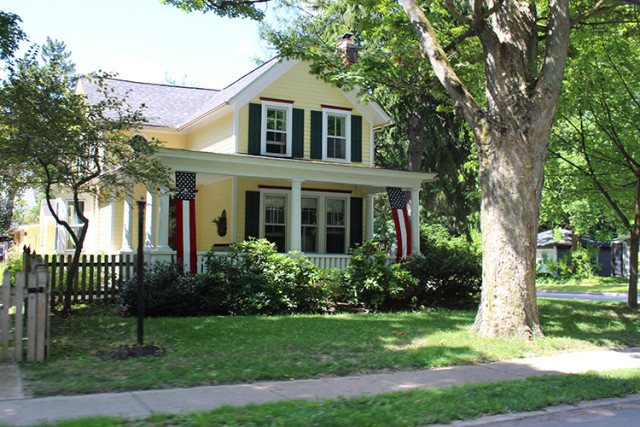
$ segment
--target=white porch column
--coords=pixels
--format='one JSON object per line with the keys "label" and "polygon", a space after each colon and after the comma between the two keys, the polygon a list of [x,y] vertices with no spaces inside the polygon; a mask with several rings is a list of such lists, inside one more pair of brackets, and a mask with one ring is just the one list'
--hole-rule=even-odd
{"label": "white porch column", "polygon": [[157,191],[153,188],[147,189],[146,200],[145,225],[145,248],[155,248],[155,241],[157,226],[157,217],[155,207],[157,206],[158,200]]}
{"label": "white porch column", "polygon": [[109,220],[110,222],[110,229],[111,231],[108,240],[109,251],[112,253],[116,250],[114,246],[115,236],[114,237],[115,227],[115,220],[116,212],[115,208],[116,204],[116,196],[115,191],[112,191],[110,198],[110,208],[109,206],[110,216]]}
{"label": "white porch column", "polygon": [[366,206],[365,229],[365,240],[372,240],[374,233],[374,198],[375,194],[371,193],[366,195]]}
{"label": "white porch column", "polygon": [[131,244],[133,232],[132,228],[133,222],[133,196],[131,187],[127,187],[125,190],[123,214],[123,228],[122,245],[121,252],[133,252],[133,248]]}
{"label": "white porch column", "polygon": [[169,249],[168,239],[169,233],[169,195],[166,191],[163,194],[159,195],[159,199],[157,217],[158,228],[157,229],[157,250],[165,250]]}
{"label": "white porch column", "polygon": [[416,187],[410,189],[411,201],[411,238],[412,254],[420,254],[420,242],[419,217],[420,219],[419,210],[419,193],[421,189],[420,187]]}
{"label": "white porch column", "polygon": [[302,179],[291,179],[292,186],[290,208],[291,216],[291,225],[290,238],[289,251],[301,251],[301,187]]}

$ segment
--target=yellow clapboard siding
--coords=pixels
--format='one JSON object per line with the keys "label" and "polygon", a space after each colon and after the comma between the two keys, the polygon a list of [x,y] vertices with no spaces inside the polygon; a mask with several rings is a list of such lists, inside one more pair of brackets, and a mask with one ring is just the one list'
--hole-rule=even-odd
{"label": "yellow clapboard siding", "polygon": [[187,139],[187,148],[192,150],[223,153],[234,153],[233,113],[230,113],[188,134]]}
{"label": "yellow clapboard siding", "polygon": [[[231,242],[232,208],[232,179],[231,178],[203,186],[199,186],[196,198],[196,228],[198,232],[196,245],[199,251],[207,251],[215,244],[228,244]],[[218,235],[218,226],[211,221],[221,216],[223,210],[226,210],[227,220],[227,233],[223,236]]]}
{"label": "yellow clapboard siding", "polygon": [[170,148],[180,149],[184,149],[188,148],[187,140],[187,136],[175,133],[156,131],[150,128],[145,128],[142,133],[145,137],[150,138],[154,138],[161,141],[163,147]]}
{"label": "yellow clapboard siding", "polygon": [[[321,111],[323,105],[328,105],[353,109],[351,113],[361,115],[357,110],[342,93],[339,89],[318,79],[309,73],[308,63],[300,62],[250,101],[254,103],[260,103],[262,97],[294,101],[293,108],[305,109],[304,140],[304,158],[310,159],[310,110]],[[239,143],[238,152],[243,153],[248,153],[248,106],[244,105],[239,111]],[[362,162],[357,164],[369,164],[370,152],[370,124],[363,116],[362,131]]]}

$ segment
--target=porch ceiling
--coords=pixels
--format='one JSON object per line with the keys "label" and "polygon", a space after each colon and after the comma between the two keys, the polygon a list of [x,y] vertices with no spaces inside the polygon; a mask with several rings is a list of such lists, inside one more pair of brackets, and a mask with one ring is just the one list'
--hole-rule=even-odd
{"label": "porch ceiling", "polygon": [[[230,176],[273,179],[300,180],[306,182],[316,182],[361,185],[367,187],[366,192],[376,192],[383,191],[385,187],[400,187],[405,189],[416,188],[423,182],[433,181],[437,174],[428,172],[405,171],[321,162],[295,159],[269,158],[265,157],[239,154],[226,154],[177,149],[163,148],[155,157],[174,170],[179,171],[186,171],[210,175],[212,180],[217,180],[224,176]],[[210,178],[202,177],[208,182]],[[199,179],[199,183],[204,182]]]}

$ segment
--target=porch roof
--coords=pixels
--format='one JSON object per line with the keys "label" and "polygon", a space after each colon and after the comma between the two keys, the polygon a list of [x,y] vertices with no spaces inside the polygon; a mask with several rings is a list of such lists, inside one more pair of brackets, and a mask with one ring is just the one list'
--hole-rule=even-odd
{"label": "porch roof", "polygon": [[[181,149],[162,148],[159,153],[154,156],[174,170],[193,172],[197,174],[273,179],[296,180],[327,183],[360,185],[365,187],[365,193],[384,192],[386,187],[399,187],[404,189],[419,188],[421,183],[433,181],[437,173],[388,169],[296,159],[273,158],[242,154],[223,154]],[[198,184],[204,183],[200,178]]]}

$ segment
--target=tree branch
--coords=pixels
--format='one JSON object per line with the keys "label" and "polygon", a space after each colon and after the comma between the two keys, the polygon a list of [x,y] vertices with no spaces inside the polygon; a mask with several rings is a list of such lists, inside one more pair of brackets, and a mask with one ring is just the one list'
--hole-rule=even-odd
{"label": "tree branch", "polygon": [[535,92],[541,95],[545,98],[550,94],[550,105],[555,105],[557,100],[555,94],[559,95],[563,77],[569,41],[570,26],[569,25],[569,0],[549,0],[549,22],[546,35],[547,39],[547,45],[538,81],[535,88]]}
{"label": "tree branch", "polygon": [[214,9],[221,11],[225,11],[231,7],[236,6],[243,6],[269,2],[271,0],[218,0],[220,1],[212,0],[205,0],[205,3],[209,8]]}
{"label": "tree branch", "polygon": [[468,123],[474,128],[481,129],[486,129],[486,122],[476,101],[458,76],[454,69],[449,62],[445,53],[437,38],[434,28],[429,21],[420,8],[416,0],[403,0],[402,5],[412,25],[416,30],[419,40],[421,49],[428,58],[435,74],[451,98],[454,100],[456,107],[460,109]]}

